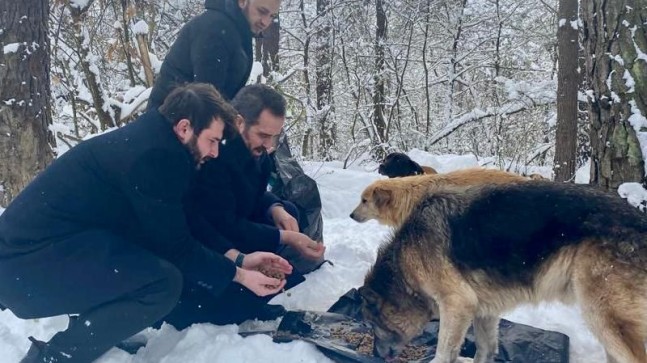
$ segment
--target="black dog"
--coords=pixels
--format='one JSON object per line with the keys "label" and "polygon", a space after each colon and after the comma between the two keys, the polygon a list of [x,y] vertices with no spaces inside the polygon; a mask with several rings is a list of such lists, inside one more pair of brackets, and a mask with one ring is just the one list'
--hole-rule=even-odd
{"label": "black dog", "polygon": [[386,156],[383,162],[378,166],[378,173],[386,176],[390,178],[418,175],[427,174],[437,174],[437,171],[430,167],[421,166],[403,153],[395,152]]}

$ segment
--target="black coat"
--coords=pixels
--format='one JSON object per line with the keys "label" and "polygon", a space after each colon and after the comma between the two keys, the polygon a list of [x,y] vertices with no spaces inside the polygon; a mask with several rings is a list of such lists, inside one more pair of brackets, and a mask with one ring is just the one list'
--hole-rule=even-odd
{"label": "black coat", "polygon": [[[185,146],[181,144],[168,121],[156,111],[150,111],[135,121],[121,128],[82,142],[58,158],[18,195],[0,217],[0,262],[13,256],[21,256],[87,230],[107,230],[144,248],[174,264],[188,280],[205,283],[220,293],[232,280],[236,270],[233,263],[220,254],[214,253],[192,238],[186,222],[182,201],[195,174],[195,161]],[[60,262],[53,260],[38,262],[55,264]]]}
{"label": "black coat", "polygon": [[206,11],[190,20],[181,30],[176,40],[171,47],[163,62],[159,75],[155,83],[149,99],[148,108],[156,108],[162,104],[165,98],[175,86],[190,82],[202,82],[214,85],[226,99],[232,99],[248,80],[253,63],[252,40],[253,33],[236,0],[205,0]]}
{"label": "black coat", "polygon": [[[240,136],[228,141],[220,147],[219,157],[205,162],[187,199],[187,211],[194,223],[193,227],[196,237],[205,241],[210,247],[222,253],[231,248],[235,248],[243,252],[263,251],[276,252],[279,246],[280,234],[278,228],[267,224],[267,211],[272,204],[280,201],[276,196],[266,190],[271,170],[271,163],[268,155],[263,155],[258,159],[254,158]],[[218,231],[225,239],[213,238],[214,229]]]}

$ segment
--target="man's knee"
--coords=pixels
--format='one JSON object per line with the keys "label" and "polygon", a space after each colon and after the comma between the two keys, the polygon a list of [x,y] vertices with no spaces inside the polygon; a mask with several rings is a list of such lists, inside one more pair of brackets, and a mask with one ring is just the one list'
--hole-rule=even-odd
{"label": "man's knee", "polygon": [[180,299],[183,287],[183,276],[179,269],[172,264],[164,260],[160,260],[160,271],[159,279],[153,283],[139,290],[139,300],[147,304],[152,304],[158,307],[162,314],[166,314],[172,310]]}

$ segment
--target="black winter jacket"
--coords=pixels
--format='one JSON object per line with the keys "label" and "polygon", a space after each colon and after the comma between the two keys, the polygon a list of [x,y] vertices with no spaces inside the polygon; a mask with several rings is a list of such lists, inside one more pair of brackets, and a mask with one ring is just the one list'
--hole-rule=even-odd
{"label": "black winter jacket", "polygon": [[161,105],[166,97],[175,86],[190,82],[202,82],[214,85],[226,99],[232,99],[235,95],[246,83],[250,75],[253,61],[252,42],[253,33],[236,0],[205,0],[206,11],[190,20],[181,30],[176,40],[171,47],[163,62],[161,69],[150,96],[147,109],[155,109]]}
{"label": "black winter jacket", "polygon": [[[265,223],[270,205],[281,201],[276,196],[266,190],[271,170],[271,164],[269,156],[265,154],[258,159],[253,157],[240,136],[228,141],[220,147],[219,157],[205,162],[187,199],[187,212],[193,222],[193,233],[216,251],[223,253],[229,249],[234,248],[246,253],[257,251],[277,252],[280,241],[279,229]],[[225,238],[219,238],[213,235],[215,229]]]}
{"label": "black winter jacket", "polygon": [[[233,279],[235,267],[229,259],[206,248],[191,236],[184,213],[182,201],[195,174],[195,161],[185,146],[181,144],[168,121],[156,111],[150,111],[135,121],[121,128],[85,141],[60,156],[17,196],[0,217],[0,262],[13,256],[24,255],[86,230],[106,230],[135,243],[177,266],[187,279],[212,286],[213,292],[218,295]],[[58,261],[39,261],[54,264]]]}

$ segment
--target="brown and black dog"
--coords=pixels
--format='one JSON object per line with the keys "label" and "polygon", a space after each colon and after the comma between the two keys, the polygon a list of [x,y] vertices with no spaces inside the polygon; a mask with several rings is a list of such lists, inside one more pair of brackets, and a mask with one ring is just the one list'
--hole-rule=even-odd
{"label": "brown and black dog", "polygon": [[500,315],[522,304],[555,301],[577,304],[588,327],[605,348],[609,363],[647,363],[645,344],[647,337],[647,217],[616,195],[611,195],[587,186],[541,181],[528,181],[523,183],[477,186],[468,190],[454,191],[453,185],[438,181],[435,192],[425,196],[389,241],[380,248],[377,259],[359,290],[363,300],[362,314],[374,327],[374,353],[388,360],[396,356],[410,340],[421,333],[424,325],[434,316],[440,316],[438,344],[433,363],[455,363],[464,361],[459,354],[468,327],[473,323],[477,349],[474,363],[491,362],[498,349],[498,324]]}
{"label": "brown and black dog", "polygon": [[395,152],[386,156],[382,163],[378,166],[378,173],[385,176],[392,178],[426,174],[437,174],[437,172],[434,168],[426,166],[421,166],[404,153]]}

